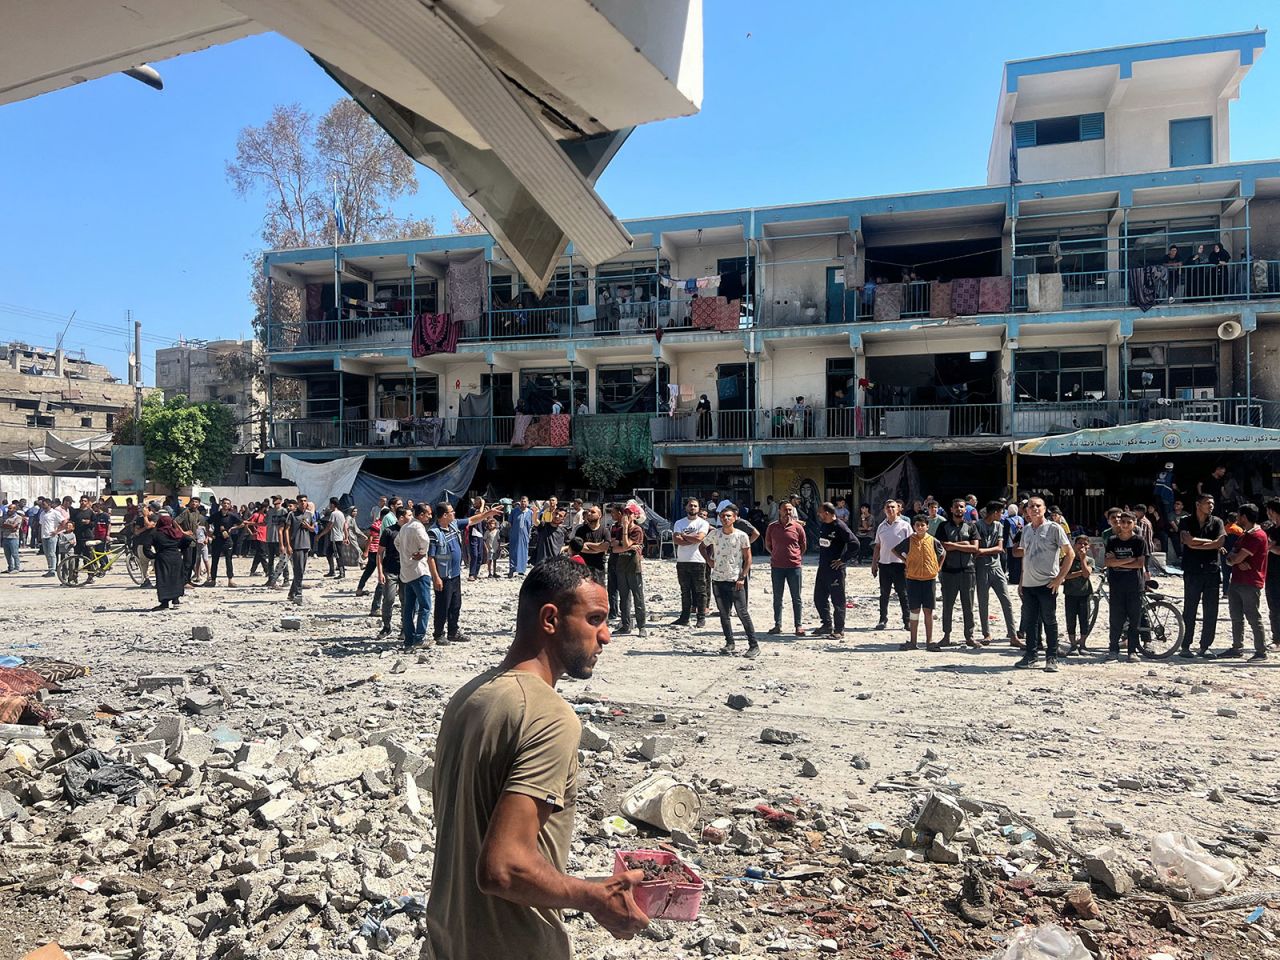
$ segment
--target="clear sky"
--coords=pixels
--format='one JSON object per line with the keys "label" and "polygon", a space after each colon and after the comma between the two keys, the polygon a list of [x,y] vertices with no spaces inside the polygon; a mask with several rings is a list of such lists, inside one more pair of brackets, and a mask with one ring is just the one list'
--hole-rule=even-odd
{"label": "clear sky", "polygon": [[[705,0],[705,95],[700,115],[642,126],[630,138],[597,186],[619,217],[631,217],[982,184],[1003,60],[1107,46],[1269,27],[1275,0],[1124,2],[1078,2],[1069,6],[1017,2],[860,4],[847,0]],[[157,64],[166,85],[159,93],[118,75],[0,108],[0,265],[0,338],[52,345],[71,311],[77,313],[64,342],[125,374],[128,309],[144,323],[145,381],[153,383],[154,348],[180,336],[210,339],[251,335],[246,253],[256,247],[262,204],[236,197],[223,172],[242,126],[264,122],[274,104],[297,101],[319,115],[343,93],[302,50],[276,35],[264,35]],[[1232,159],[1280,157],[1280,49],[1261,55],[1232,108]],[[429,170],[419,168],[420,193],[400,205],[401,215],[434,215],[442,232],[460,205]]]}

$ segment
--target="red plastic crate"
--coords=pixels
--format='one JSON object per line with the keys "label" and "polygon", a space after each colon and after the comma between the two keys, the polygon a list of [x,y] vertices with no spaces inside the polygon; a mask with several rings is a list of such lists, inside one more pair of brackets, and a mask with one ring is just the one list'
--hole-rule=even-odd
{"label": "red plastic crate", "polygon": [[630,869],[626,863],[626,858],[654,861],[662,865],[677,864],[688,880],[684,883],[665,880],[644,881],[633,890],[634,898],[639,908],[651,919],[690,921],[697,919],[704,886],[702,879],[686,864],[673,854],[663,851],[641,849],[629,851],[619,850],[615,852],[614,876],[624,873]]}

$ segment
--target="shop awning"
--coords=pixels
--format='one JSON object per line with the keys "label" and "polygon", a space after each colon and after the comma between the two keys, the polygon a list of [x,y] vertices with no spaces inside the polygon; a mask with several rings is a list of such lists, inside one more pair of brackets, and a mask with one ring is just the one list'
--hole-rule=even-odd
{"label": "shop awning", "polygon": [[1014,452],[1019,455],[1040,456],[1065,456],[1075,454],[1094,454],[1116,459],[1126,454],[1167,454],[1187,452],[1231,451],[1240,453],[1280,451],[1280,430],[1249,426],[1185,420],[1159,420],[1119,426],[1080,430],[1068,433],[1013,442]]}

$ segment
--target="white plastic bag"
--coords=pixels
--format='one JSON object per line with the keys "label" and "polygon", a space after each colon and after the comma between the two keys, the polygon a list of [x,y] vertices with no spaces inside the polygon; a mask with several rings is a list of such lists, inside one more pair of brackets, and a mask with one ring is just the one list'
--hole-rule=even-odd
{"label": "white plastic bag", "polygon": [[1231,889],[1243,879],[1244,873],[1232,860],[1211,854],[1195,839],[1183,833],[1167,832],[1154,835],[1151,841],[1152,859],[1158,879],[1170,892],[1188,899],[1213,896]]}
{"label": "white plastic bag", "polygon": [[1021,927],[1012,934],[1004,951],[996,955],[992,960],[1094,960],[1093,955],[1084,945],[1077,935],[1056,924],[1047,924],[1039,927]]}

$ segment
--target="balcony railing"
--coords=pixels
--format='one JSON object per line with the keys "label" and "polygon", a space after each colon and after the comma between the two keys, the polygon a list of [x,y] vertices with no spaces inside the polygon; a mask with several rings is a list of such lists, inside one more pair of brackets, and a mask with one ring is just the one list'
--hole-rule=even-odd
{"label": "balcony railing", "polygon": [[1191,400],[1098,400],[1052,402],[980,403],[950,405],[875,405],[856,407],[806,407],[802,413],[788,408],[713,411],[709,413],[652,418],[651,431],[654,442],[700,443],[707,441],[744,441],[875,440],[899,438],[1022,438],[1165,419],[1280,428],[1280,402],[1232,397]]}
{"label": "balcony railing", "polygon": [[[569,442],[568,415],[560,415],[561,430],[553,430],[555,418],[548,416],[525,418],[508,415],[489,417],[430,417],[407,419],[344,420],[317,418],[278,420],[272,423],[271,437],[274,448],[284,450],[351,449],[404,449],[407,454],[415,449],[487,446],[504,447],[567,446]],[[515,436],[524,428],[518,444]]]}
{"label": "balcony railing", "polygon": [[[671,299],[579,306],[490,309],[461,331],[461,340],[469,342],[646,334],[660,327],[667,331],[692,329],[692,298],[677,290]],[[1188,264],[1172,268],[1153,294],[1154,304],[1228,302],[1280,297],[1280,260],[1257,260],[1221,264]],[[268,347],[273,352],[314,349],[410,346],[414,320],[410,316],[372,317],[269,324]],[[1058,277],[1062,286],[1061,309],[1117,308],[1132,305],[1133,272],[1121,268],[1042,275]],[[917,280],[902,286],[902,307],[893,319],[916,319],[930,316],[932,284]],[[789,313],[765,313],[756,321],[761,327],[819,325],[830,321],[825,303]],[[874,304],[866,300],[860,291],[849,291],[847,302],[850,315],[864,322],[875,318]],[[1029,311],[1026,275],[1012,279],[1012,311]],[[844,304],[831,317],[844,318]]]}

